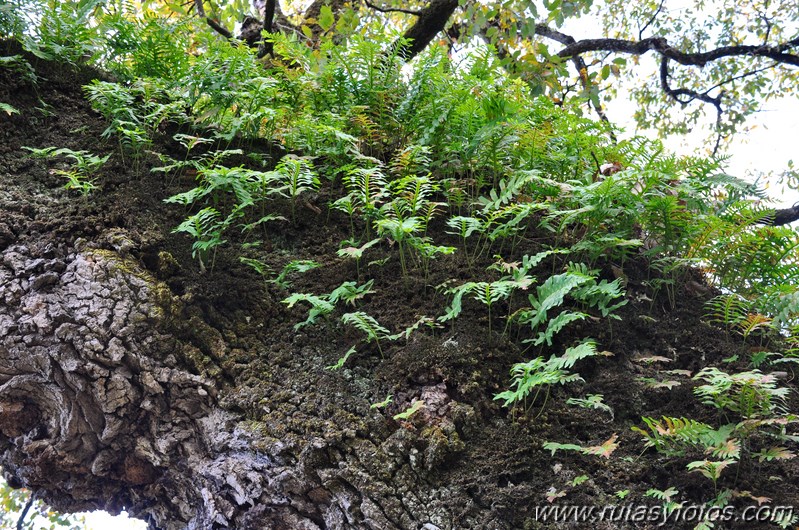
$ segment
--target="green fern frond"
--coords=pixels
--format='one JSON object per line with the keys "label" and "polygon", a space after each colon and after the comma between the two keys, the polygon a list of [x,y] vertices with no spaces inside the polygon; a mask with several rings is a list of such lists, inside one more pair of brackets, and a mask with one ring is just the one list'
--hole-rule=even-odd
{"label": "green fern frond", "polygon": [[360,311],[342,315],[341,320],[343,323],[351,325],[364,333],[367,338],[367,342],[375,341],[380,349],[379,340],[383,338],[390,338],[391,334],[389,330],[381,325],[376,319],[364,312]]}
{"label": "green fern frond", "polygon": [[535,295],[529,295],[528,300],[533,308],[517,313],[517,318],[523,324],[529,324],[533,330],[545,322],[547,318],[548,311],[563,304],[564,298],[573,290],[591,279],[583,275],[567,272],[549,277],[542,285],[538,287]]}

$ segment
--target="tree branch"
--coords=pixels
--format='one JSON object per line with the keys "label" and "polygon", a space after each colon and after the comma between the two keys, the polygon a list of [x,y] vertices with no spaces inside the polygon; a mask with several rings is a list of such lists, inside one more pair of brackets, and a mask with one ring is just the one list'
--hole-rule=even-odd
{"label": "tree branch", "polygon": [[568,58],[588,52],[597,51],[608,51],[638,55],[653,51],[682,65],[702,67],[721,58],[742,56],[753,57],[762,57],[771,59],[778,63],[799,66],[799,55],[785,52],[799,45],[799,38],[773,46],[759,45],[746,45],[724,46],[705,52],[684,52],[670,45],[666,39],[662,37],[649,38],[636,41],[608,38],[576,40],[572,37],[552,29],[542,23],[536,26],[536,34],[550,38],[566,45],[557,55],[563,58]]}
{"label": "tree branch", "polygon": [[[699,100],[713,105],[717,113],[716,126],[716,141],[711,155],[716,155],[721,145],[722,136],[721,132],[721,124],[724,111],[722,104],[723,91],[716,97],[710,96],[709,90],[701,93],[688,88],[672,89],[668,80],[669,77],[668,58],[662,56],[660,66],[660,79],[661,87],[666,94],[674,100],[682,105],[686,105],[695,100]],[[688,100],[680,98],[687,95]]]}
{"label": "tree branch", "polygon": [[205,20],[208,25],[218,33],[227,39],[234,39],[233,35],[230,31],[219,24],[218,22],[207,16],[203,6],[203,0],[195,0],[194,4],[196,9],[197,15]]}
{"label": "tree branch", "polygon": [[[588,95],[591,89],[591,83],[588,74],[588,67],[584,59],[580,56],[573,56],[571,60],[577,72],[583,91]],[[595,112],[601,121],[607,124],[611,123],[601,104],[596,104],[589,96],[588,101],[589,105]],[[495,44],[499,57],[505,59],[510,58],[510,51],[501,42]],[[608,128],[609,136],[614,143],[618,140],[612,128]],[[552,35],[560,39],[567,39],[572,38],[554,31]],[[486,34],[485,29],[481,29],[480,34],[486,42],[491,41]],[[495,18],[488,25],[494,25],[498,27],[498,22]],[[515,69],[512,73],[518,73]]]}
{"label": "tree branch", "polygon": [[[276,0],[266,0],[264,12],[263,32],[271,33],[274,19],[275,16]],[[259,59],[269,55],[270,57],[273,53],[273,41],[266,39],[262,40],[258,50],[257,56]]]}
{"label": "tree branch", "polygon": [[424,49],[439,32],[443,31],[449,19],[460,4],[458,0],[431,0],[429,4],[419,12],[416,22],[403,34],[402,38],[411,42],[406,45],[400,45],[401,41],[395,42],[394,46],[401,46],[398,53],[405,61],[409,61]]}
{"label": "tree branch", "polygon": [[776,209],[773,214],[769,214],[758,223],[760,224],[774,226],[782,226],[799,220],[799,201],[792,206],[792,207],[784,209]]}
{"label": "tree branch", "polygon": [[374,10],[384,13],[397,12],[411,15],[416,16],[422,16],[423,11],[415,10],[411,10],[399,8],[382,8],[369,2],[369,0],[364,0],[366,6]]}
{"label": "tree branch", "polygon": [[16,526],[16,530],[23,530],[24,526],[24,522],[27,515],[34,501],[34,497],[33,492],[31,492],[21,513],[18,519]]}
{"label": "tree branch", "polygon": [[651,18],[647,21],[645,25],[639,29],[639,40],[643,39],[643,33],[652,25],[664,6],[665,0],[661,0],[659,6],[653,14]]}

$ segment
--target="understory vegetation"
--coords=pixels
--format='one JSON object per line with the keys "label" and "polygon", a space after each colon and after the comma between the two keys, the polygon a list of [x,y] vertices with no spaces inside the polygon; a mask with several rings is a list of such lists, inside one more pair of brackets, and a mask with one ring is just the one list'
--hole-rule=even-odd
{"label": "understory vegetation", "polygon": [[[669,312],[691,289],[706,296],[704,320],[743,345],[741,352],[709,365],[694,359],[691,369],[670,369],[675,358],[649,352],[633,361],[650,368],[634,381],[664,395],[679,387],[690,388],[696,402],[682,416],[640,417],[627,421],[643,456],[679,462],[680,473],[702,476],[701,501],[720,508],[744,497],[767,503],[737,480],[737,469],[794,459],[799,436],[791,386],[799,359],[799,238],[792,227],[762,224],[771,212],[763,189],[725,173],[724,159],[672,156],[659,142],[642,138],[615,141],[610,126],[543,97],[532,97],[529,85],[508,76],[491,53],[481,47],[454,59],[443,46],[433,46],[405,65],[380,28],[340,29],[315,49],[294,38],[272,33],[274,56],[258,60],[255,49],[196,30],[197,21],[135,16],[121,7],[85,24],[92,9],[66,14],[53,2],[38,27],[47,34],[24,38],[29,54],[0,57],[0,67],[34,77],[33,57],[72,63],[94,62],[109,74],[82,87],[86,98],[106,122],[104,152],[73,151],[65,146],[30,146],[30,157],[44,160],[78,202],[102,193],[109,157],[119,161],[142,182],[153,175],[182,190],[164,199],[183,219],[173,227],[190,248],[194,262],[181,264],[211,276],[233,258],[264,282],[266,291],[279,298],[299,333],[320,326],[347,337],[349,348],[323,369],[339,374],[371,359],[390,359],[418,334],[444,339],[458,335],[464,313],[480,318],[488,349],[518,348],[524,357],[505,367],[504,387],[490,392],[510,421],[526,425],[554,406],[590,409],[599,422],[624,415],[602,395],[576,393],[583,368],[599,358],[612,357],[609,341],[627,319],[652,318],[627,311],[630,300]],[[339,224],[345,234],[335,255],[274,255],[271,242],[310,214],[321,224]],[[401,278],[403,287],[433,300],[440,311],[399,322],[370,313],[370,299],[387,295],[380,281],[387,270]],[[568,439],[543,440],[543,447],[555,455],[571,453],[612,462],[621,432],[591,445]],[[351,277],[327,289],[308,280],[333,263],[347,263]],[[679,505],[680,491],[666,488],[640,492],[673,510]],[[426,403],[417,399],[386,415],[397,421],[412,422]],[[580,486],[578,482],[550,490],[550,503]],[[795,526],[799,514],[772,521],[782,529]],[[0,102],[6,114],[52,110],[19,109]],[[618,499],[625,498],[628,484],[617,484]],[[709,518],[695,528],[716,528]]]}

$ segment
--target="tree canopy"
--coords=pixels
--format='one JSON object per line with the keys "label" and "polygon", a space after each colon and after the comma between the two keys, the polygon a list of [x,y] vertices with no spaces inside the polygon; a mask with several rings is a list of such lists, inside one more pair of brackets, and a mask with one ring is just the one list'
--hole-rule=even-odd
{"label": "tree canopy", "polygon": [[[607,120],[604,103],[616,97],[632,98],[638,106],[633,118],[640,127],[657,130],[663,136],[683,133],[712,124],[706,134],[713,155],[725,154],[725,141],[747,128],[747,120],[775,98],[790,96],[797,83],[799,26],[792,1],[703,2],[603,1],[486,2],[443,0],[424,2],[347,2],[339,0],[306,2],[223,0],[215,3],[198,0],[186,3],[146,0],[139,2],[111,2],[96,0],[58,4],[25,0],[13,0],[2,10],[7,34],[26,31],[66,41],[84,38],[82,45],[92,47],[91,28],[83,27],[79,33],[64,34],[62,30],[35,25],[36,13],[45,8],[90,20],[102,11],[124,19],[161,16],[185,22],[195,16],[203,20],[209,29],[225,39],[240,39],[259,48],[259,56],[271,54],[272,39],[262,40],[262,32],[288,33],[309,47],[318,47],[323,40],[340,38],[354,32],[403,37],[401,55],[409,61],[434,41],[456,52],[485,43],[491,45],[508,74],[525,80],[533,95],[545,94],[556,102],[586,104],[597,117]],[[185,52],[191,53],[191,43],[183,42]],[[784,169],[786,177],[793,175],[793,167]]]}
{"label": "tree canopy", "polygon": [[[793,2],[672,2],[640,1],[465,2],[434,0],[427,3],[387,2],[315,2],[303,9],[302,4],[281,6],[280,1],[255,2],[253,7],[267,31],[293,31],[305,37],[312,46],[327,33],[339,30],[334,22],[344,20],[344,27],[356,20],[398,30],[409,42],[404,56],[410,59],[439,37],[454,49],[472,45],[477,38],[494,46],[507,71],[528,81],[534,94],[543,93],[561,102],[575,98],[587,100],[601,117],[603,101],[629,91],[641,109],[634,115],[640,125],[661,130],[664,135],[691,129],[709,106],[715,115],[716,151],[721,140],[728,137],[768,100],[790,94],[797,84],[799,29]],[[218,10],[208,15],[199,0],[195,10],[223,35],[232,37],[231,29],[250,7],[236,2],[221,3]],[[641,56],[654,55],[654,64],[641,65]],[[573,21],[591,20],[587,30]],[[574,35],[562,27],[574,26]]]}

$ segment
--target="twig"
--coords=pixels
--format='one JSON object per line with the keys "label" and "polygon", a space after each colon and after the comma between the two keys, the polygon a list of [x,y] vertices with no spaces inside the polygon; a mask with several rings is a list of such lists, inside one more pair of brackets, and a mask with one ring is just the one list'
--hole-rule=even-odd
{"label": "twig", "polygon": [[647,22],[644,26],[639,29],[639,40],[643,39],[643,34],[649,26],[651,26],[661,11],[664,5],[665,0],[661,0],[661,1],[657,9],[652,16]]}
{"label": "twig", "polygon": [[205,10],[203,6],[203,0],[195,0],[194,2],[196,10],[198,15],[205,20],[208,25],[218,33],[223,36],[228,40],[233,39],[233,35],[230,31],[219,24],[218,22],[207,16]]}
{"label": "twig", "polygon": [[364,0],[366,6],[377,11],[385,13],[393,12],[397,12],[411,15],[416,16],[421,16],[423,11],[415,10],[411,10],[400,8],[384,8],[377,6],[373,4],[368,0]]}
{"label": "twig", "polygon": [[16,525],[16,530],[23,530],[23,524],[28,512],[30,509],[34,501],[34,497],[32,493],[31,493],[21,513]]}

